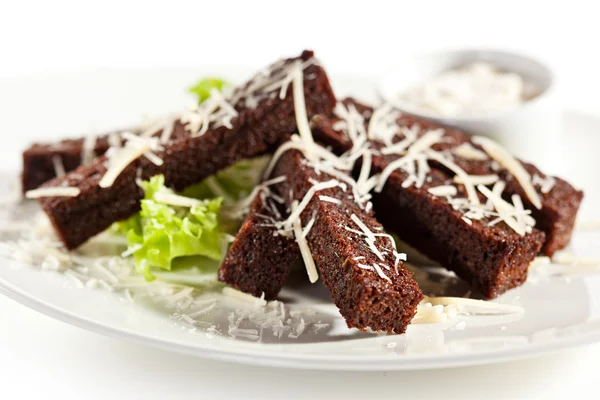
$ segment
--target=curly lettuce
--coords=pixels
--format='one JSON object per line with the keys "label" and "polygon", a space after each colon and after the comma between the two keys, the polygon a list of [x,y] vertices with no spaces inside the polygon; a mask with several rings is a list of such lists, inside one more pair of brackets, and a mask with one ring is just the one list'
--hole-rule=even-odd
{"label": "curly lettuce", "polygon": [[268,162],[269,157],[261,157],[253,159],[240,161],[234,165],[217,173],[211,177],[196,185],[186,188],[181,194],[185,196],[195,198],[210,198],[219,196],[224,198],[226,202],[239,200],[247,196],[260,181],[262,173]]}
{"label": "curly lettuce", "polygon": [[163,175],[158,175],[142,183],[144,198],[141,202],[141,211],[126,221],[117,224],[117,231],[126,232],[129,248],[135,258],[137,271],[144,274],[147,279],[155,279],[151,269],[156,268],[164,270],[170,270],[179,264],[184,266],[201,264],[203,258],[217,261],[222,259],[221,241],[222,233],[220,229],[219,213],[222,202],[222,198],[198,201],[190,207],[175,206],[157,197],[157,193],[175,195],[173,191],[164,186],[164,179]]}
{"label": "curly lettuce", "polygon": [[221,92],[226,85],[227,87],[227,83],[225,80],[218,78],[204,78],[197,83],[189,89],[189,92],[197,96],[199,104],[203,102],[209,98],[211,94],[211,90],[216,89]]}

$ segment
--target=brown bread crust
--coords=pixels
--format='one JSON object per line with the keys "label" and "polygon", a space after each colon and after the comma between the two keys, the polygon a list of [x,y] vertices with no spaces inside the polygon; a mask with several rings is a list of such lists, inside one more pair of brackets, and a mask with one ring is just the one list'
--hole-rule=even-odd
{"label": "brown bread crust", "polygon": [[[58,157],[64,166],[65,172],[69,172],[74,170],[81,165],[84,139],[68,139],[52,144],[35,143],[25,150],[22,155],[23,163],[23,170],[21,175],[22,189],[23,193],[37,188],[46,182],[56,177],[56,173],[54,165],[54,157]],[[109,149],[108,137],[104,135],[97,138],[94,148],[94,152],[95,156],[103,155]]]}
{"label": "brown bread crust", "polygon": [[[537,229],[522,237],[503,223],[491,226],[484,221],[472,220],[471,225],[462,219],[462,213],[453,209],[444,198],[434,196],[427,192],[429,188],[448,184],[453,179],[453,174],[432,162],[429,178],[420,189],[413,185],[405,189],[402,184],[408,176],[403,170],[396,170],[390,175],[382,192],[374,195],[373,202],[377,218],[390,230],[396,232],[401,239],[469,282],[487,298],[494,298],[511,288],[521,285],[526,280],[528,267],[542,247],[546,235]],[[339,151],[348,150],[350,143],[343,133],[333,130],[332,125],[335,120],[320,116],[312,121],[318,137],[324,136],[327,142]],[[448,137],[456,141],[433,145],[434,149],[440,151],[460,144],[468,139],[464,134],[455,130],[446,130]],[[371,174],[380,173],[399,156],[373,155]],[[484,174],[480,170],[468,165],[472,160],[455,161],[470,174]],[[403,116],[400,123],[408,118],[422,126],[423,130],[440,128],[427,122]],[[373,110],[369,107],[354,103],[359,110],[368,118]],[[459,185],[459,192],[465,197],[464,188]],[[382,145],[374,143],[376,148]]]}
{"label": "brown bread crust", "polygon": [[[416,313],[419,302],[423,299],[423,295],[412,275],[400,261],[397,274],[394,267],[395,260],[391,251],[384,254],[384,261],[380,260],[366,244],[363,237],[346,229],[348,227],[359,229],[350,216],[354,213],[372,232],[383,232],[383,228],[371,214],[364,211],[352,200],[348,198],[348,193],[337,187],[318,192],[309,203],[307,208],[301,214],[302,225],[306,226],[311,218],[315,215],[315,222],[306,238],[319,273],[320,278],[328,289],[334,302],[349,326],[364,330],[368,328],[377,331],[403,333]],[[296,150],[290,150],[283,155],[276,165],[273,176],[286,176],[286,181],[275,186],[280,196],[285,198],[290,207],[292,200],[300,201],[313,185],[312,181],[326,181],[333,178],[324,173],[318,174],[304,163],[304,157]],[[383,265],[382,271],[390,278],[390,282],[378,275],[375,271],[361,268],[358,264],[371,265],[375,263]],[[377,248],[391,247],[389,239],[378,237],[376,242]],[[319,200],[319,195],[325,195],[341,200],[341,205]],[[289,198],[290,189],[294,198]]]}
{"label": "brown bread crust", "polygon": [[270,208],[264,204],[261,196],[256,196],[251,205],[247,215],[219,270],[218,277],[220,281],[246,293],[259,297],[263,294],[267,300],[275,299],[286,281],[293,264],[299,259],[300,254],[298,246],[292,237],[288,237],[277,234],[276,229],[269,225],[270,221],[265,216],[276,218]]}
{"label": "brown bread crust", "polygon": [[[535,186],[541,199],[542,208],[538,209],[532,204],[515,178],[507,171],[503,169],[497,170],[493,168],[494,163],[488,160],[480,161],[463,159],[457,156],[454,162],[469,174],[477,175],[496,174],[507,183],[503,194],[508,201],[513,194],[518,194],[521,198],[526,209],[532,210],[532,217],[536,220],[536,228],[544,232],[546,236],[542,250],[543,254],[551,257],[557,251],[566,247],[570,242],[577,215],[583,196],[583,192],[574,188],[571,184],[560,178],[554,176],[555,184],[548,193],[541,193],[538,186]],[[404,114],[399,121],[401,125],[409,127],[417,123],[424,129],[432,129],[445,128],[445,136],[453,140],[435,148],[441,150],[449,150],[467,142],[477,149],[482,150],[482,148],[471,141],[467,135],[461,131],[441,126],[432,122]],[[520,161],[524,167],[531,176],[537,175],[544,180],[547,176],[531,163]]]}
{"label": "brown bread crust", "polygon": [[[208,130],[203,136],[191,137],[182,123],[176,122],[171,140],[158,155],[165,163],[161,166],[156,166],[143,157],[131,163],[119,176],[112,186],[104,189],[99,187],[99,182],[106,171],[106,157],[101,157],[89,165],[82,166],[63,177],[55,179],[43,185],[44,187],[69,186],[78,187],[82,193],[77,197],[51,197],[39,200],[60,238],[68,249],[76,248],[93,236],[103,231],[116,221],[124,219],[138,211],[142,192],[136,183],[137,170],[141,169],[141,179],[147,179],[158,174],[163,174],[167,186],[179,191],[208,177],[240,160],[271,152],[285,137],[296,129],[291,84],[284,99],[278,97],[266,98],[255,108],[235,107],[239,114],[232,122],[232,130],[224,126]],[[320,113],[329,113],[336,102],[324,69],[317,65],[311,65],[304,69],[304,88],[307,112],[310,117]],[[306,51],[298,58],[290,59],[286,62],[305,61],[313,57],[313,52]]]}

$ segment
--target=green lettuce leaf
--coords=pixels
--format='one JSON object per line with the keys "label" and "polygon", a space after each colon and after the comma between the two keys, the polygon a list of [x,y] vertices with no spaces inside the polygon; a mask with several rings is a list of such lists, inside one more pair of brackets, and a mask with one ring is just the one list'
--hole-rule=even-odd
{"label": "green lettuce leaf", "polygon": [[[164,179],[163,175],[158,175],[143,183],[144,198],[141,202],[141,211],[127,221],[119,223],[115,229],[119,232],[127,232],[127,237],[130,249],[135,250],[134,255],[138,272],[144,274],[148,280],[155,279],[150,269],[155,268],[170,270],[176,262],[182,258],[202,256],[212,260],[218,260],[222,259],[221,248],[221,233],[219,221],[219,215],[222,199],[203,200],[201,204],[190,207],[184,207],[168,205],[156,200],[155,196],[157,192],[173,194],[173,191],[164,186]],[[201,262],[201,258],[196,258],[197,262]]]}
{"label": "green lettuce leaf", "polygon": [[226,169],[219,172],[200,183],[187,188],[182,193],[183,196],[201,199],[217,197],[224,197],[225,201],[233,201],[241,199],[249,195],[255,186],[259,184],[262,174],[269,160],[269,157],[261,157],[248,160],[243,160]]}
{"label": "green lettuce leaf", "polygon": [[201,80],[195,85],[189,89],[189,92],[196,95],[198,98],[198,102],[201,103],[210,97],[210,93],[212,89],[217,89],[218,91],[222,91],[223,87],[227,85],[227,82],[221,79],[217,78],[206,78]]}

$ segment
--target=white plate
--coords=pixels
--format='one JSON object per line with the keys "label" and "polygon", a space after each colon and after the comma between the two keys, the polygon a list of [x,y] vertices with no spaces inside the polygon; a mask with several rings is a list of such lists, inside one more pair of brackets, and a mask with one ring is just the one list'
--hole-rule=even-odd
{"label": "white plate", "polygon": [[[317,319],[330,325],[314,334],[309,323],[306,332],[297,339],[275,337],[266,331],[261,342],[207,335],[201,328],[192,333],[187,325],[176,322],[165,313],[143,305],[126,303],[120,295],[98,290],[76,289],[64,275],[18,264],[3,258],[0,270],[0,291],[21,303],[57,319],[103,334],[192,355],[255,364],[316,369],[349,370],[405,370],[481,364],[519,358],[600,340],[600,275],[545,277],[535,279],[501,297],[500,302],[520,305],[526,310],[522,316],[466,317],[463,324],[410,326],[406,335],[384,336],[346,329],[344,322],[330,302],[326,290],[319,284],[314,286],[300,285],[285,290],[281,295],[292,308],[311,306],[318,310]],[[175,110],[183,101],[182,89],[199,76],[216,73],[238,79],[246,74],[234,70],[214,67],[129,70],[96,70],[0,83],[0,109],[12,111],[2,117],[3,128],[13,134],[4,143],[1,153],[4,167],[14,171],[19,164],[17,149],[34,138],[63,136],[87,130],[93,122],[98,130],[124,124],[133,124],[141,113]],[[600,120],[578,113],[565,113],[565,131],[570,135],[564,157],[575,154],[564,173],[586,190],[586,204],[593,204],[598,197],[598,187],[588,170],[597,170],[593,150],[598,148]],[[334,86],[368,100],[374,100],[374,88],[368,81],[357,79],[334,79]],[[577,232],[571,249],[578,255],[594,256],[600,232]],[[209,317],[224,325],[232,305],[223,305]],[[1,177],[0,195],[7,194],[8,172]],[[584,220],[591,221],[598,216],[589,208],[583,210]],[[5,211],[0,217],[0,224],[15,214]],[[451,281],[445,289],[454,290],[463,283]]]}

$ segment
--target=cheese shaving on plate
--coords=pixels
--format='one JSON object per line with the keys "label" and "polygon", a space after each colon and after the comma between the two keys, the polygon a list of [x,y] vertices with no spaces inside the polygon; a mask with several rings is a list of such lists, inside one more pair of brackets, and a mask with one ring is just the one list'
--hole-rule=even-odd
{"label": "cheese shaving on plate", "polygon": [[267,302],[263,299],[255,297],[251,295],[229,287],[224,287],[222,293],[223,295],[234,299],[248,304],[253,306],[262,307],[266,306]]}

